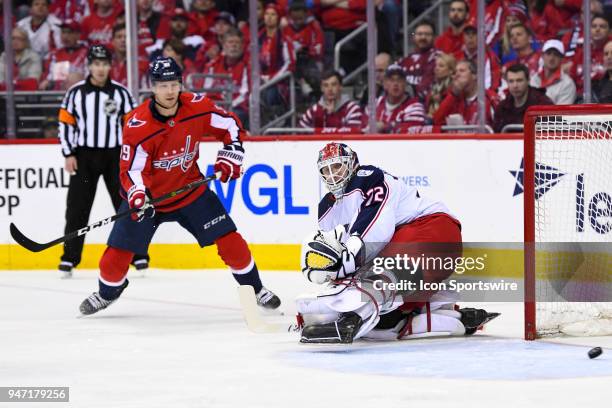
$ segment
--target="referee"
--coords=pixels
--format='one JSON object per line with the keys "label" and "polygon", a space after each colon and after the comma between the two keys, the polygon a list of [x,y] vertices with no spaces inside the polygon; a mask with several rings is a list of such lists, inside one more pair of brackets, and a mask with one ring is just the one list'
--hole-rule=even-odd
{"label": "referee", "polygon": [[[122,133],[123,117],[135,107],[133,99],[128,90],[120,84],[110,79],[111,63],[111,55],[108,49],[101,45],[94,45],[89,50],[87,58],[89,74],[86,79],[77,83],[67,91],[59,111],[60,137],[62,152],[65,158],[65,170],[71,175],[68,189],[65,234],[87,226],[99,178],[102,175],[116,212],[121,204],[119,174],[119,162]],[[59,267],[62,278],[71,278],[73,269],[80,263],[84,242],[84,236],[80,236],[64,243],[64,250]],[[148,268],[148,255],[136,255],[133,260],[135,267],[140,270]]]}

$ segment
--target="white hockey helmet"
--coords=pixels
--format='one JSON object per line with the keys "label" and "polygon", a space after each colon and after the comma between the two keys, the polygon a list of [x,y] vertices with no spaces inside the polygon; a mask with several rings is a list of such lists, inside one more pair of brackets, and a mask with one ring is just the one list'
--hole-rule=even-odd
{"label": "white hockey helmet", "polygon": [[349,147],[345,143],[329,142],[319,153],[317,164],[318,170],[323,181],[326,185],[329,191],[337,198],[342,197],[345,188],[359,165],[357,154]]}

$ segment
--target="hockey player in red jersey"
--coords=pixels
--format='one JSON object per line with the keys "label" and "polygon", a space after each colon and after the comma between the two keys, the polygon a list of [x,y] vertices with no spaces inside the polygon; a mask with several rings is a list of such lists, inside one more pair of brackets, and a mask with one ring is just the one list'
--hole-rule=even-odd
{"label": "hockey player in red jersey", "polygon": [[[459,309],[456,304],[456,292],[412,290],[408,293],[399,293],[392,289],[381,288],[380,280],[392,283],[402,282],[399,275],[385,266],[381,276],[372,265],[374,258],[391,259],[396,255],[460,258],[462,251],[461,226],[442,202],[422,196],[416,188],[407,186],[403,181],[374,166],[360,165],[355,152],[343,143],[329,143],[319,152],[318,169],[323,182],[330,192],[323,197],[319,205],[318,231],[306,240],[302,249],[302,272],[310,282],[327,285],[321,294],[300,296],[297,300],[297,309],[304,322],[301,337],[302,343],[349,343],[360,337],[372,339],[407,339],[427,336],[468,335],[499,314],[471,308]],[[443,282],[454,270],[424,263],[409,274],[413,282]]]}
{"label": "hockey player in red jersey", "polygon": [[201,247],[215,244],[219,254],[240,285],[252,285],[257,295],[258,305],[272,310],[280,306],[280,299],[262,285],[257,268],[246,243],[215,193],[204,185],[164,201],[154,207],[149,203],[150,198],[164,195],[203,177],[196,162],[199,155],[199,144],[202,137],[213,136],[223,143],[223,147],[218,153],[214,169],[223,183],[240,177],[244,151],[241,140],[245,132],[236,116],[218,107],[209,99],[201,95],[182,91],[182,71],[173,58],[160,58],[151,63],[148,73],[152,83],[153,96],[131,112],[124,127],[120,161],[120,177],[125,199],[119,211],[135,208],[141,209],[132,216],[116,220],[108,240],[108,246],[100,261],[99,290],[80,303],[81,314],[89,315],[105,308],[117,300],[128,284],[127,272],[134,253],[145,253],[158,226],[165,222],[177,222],[194,236]]}

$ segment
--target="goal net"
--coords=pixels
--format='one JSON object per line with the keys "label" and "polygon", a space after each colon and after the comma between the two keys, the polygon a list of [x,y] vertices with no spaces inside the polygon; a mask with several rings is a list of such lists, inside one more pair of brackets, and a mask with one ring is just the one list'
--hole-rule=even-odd
{"label": "goal net", "polygon": [[570,106],[532,107],[525,116],[524,181],[525,201],[525,335],[527,339],[560,334],[579,336],[612,335],[612,105],[577,105]]}

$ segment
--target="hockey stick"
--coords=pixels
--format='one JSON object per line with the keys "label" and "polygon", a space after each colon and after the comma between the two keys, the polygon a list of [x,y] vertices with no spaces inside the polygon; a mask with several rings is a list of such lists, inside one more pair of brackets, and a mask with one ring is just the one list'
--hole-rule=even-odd
{"label": "hockey stick", "polygon": [[264,320],[260,314],[258,309],[257,302],[253,286],[247,285],[242,285],[238,287],[238,292],[244,318],[247,325],[248,329],[255,333],[270,333],[295,332],[299,330],[298,324],[280,323],[269,323]]}
{"label": "hockey stick", "polygon": [[[39,252],[58,244],[75,238],[82,235],[86,234],[92,230],[111,223],[119,219],[137,212],[141,209],[132,207],[131,209],[118,213],[99,221],[86,226],[47,243],[38,243],[28,238],[16,227],[14,223],[10,223],[10,234],[15,241],[23,247],[33,252]],[[212,175],[190,183],[176,190],[151,200],[148,204],[156,204],[182,193],[198,187],[218,178],[220,175],[220,171]]]}

